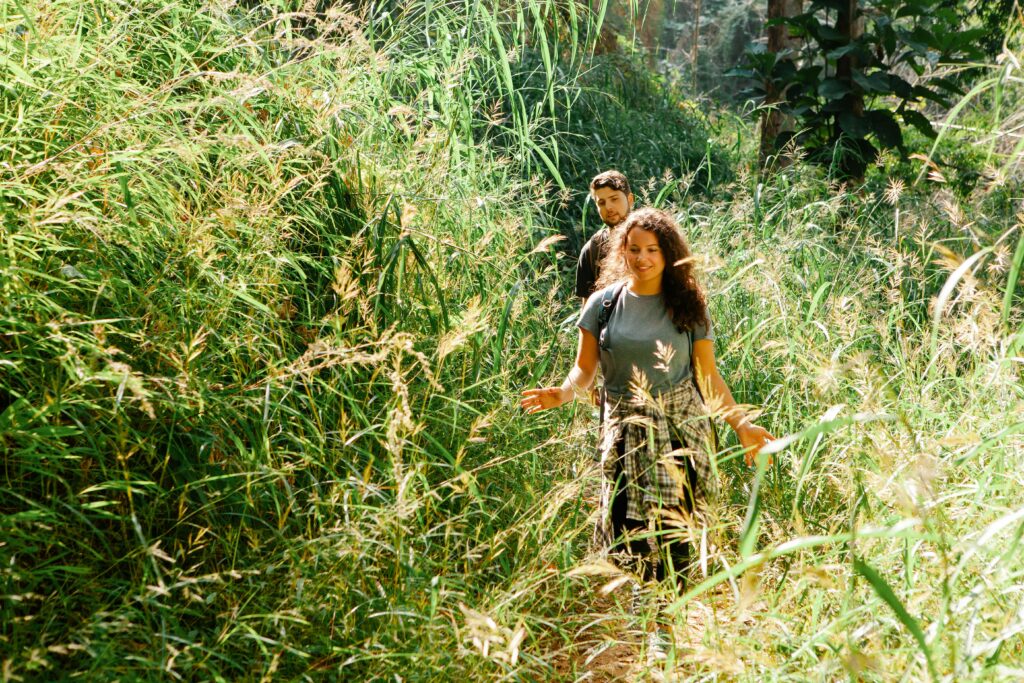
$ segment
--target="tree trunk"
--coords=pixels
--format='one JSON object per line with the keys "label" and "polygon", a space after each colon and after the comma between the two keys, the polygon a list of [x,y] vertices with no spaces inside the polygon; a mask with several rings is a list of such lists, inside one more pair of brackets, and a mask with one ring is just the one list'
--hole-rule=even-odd
{"label": "tree trunk", "polygon": [[[863,32],[864,22],[858,11],[858,0],[845,0],[840,9],[837,17],[836,30],[844,36],[849,44],[861,36]],[[852,88],[854,87],[852,79],[853,70],[856,66],[856,58],[851,54],[847,54],[837,61],[836,77]],[[854,114],[860,118],[863,114],[863,94],[854,92],[844,98],[845,103]]]}
{"label": "tree trunk", "polygon": [[[854,54],[847,54],[836,61],[836,77],[850,88],[851,92],[842,99],[842,107],[859,119],[864,115],[864,95],[856,86],[853,80],[853,74],[858,65]],[[836,22],[836,30],[844,36],[847,43],[851,43],[862,35],[865,21],[859,11],[857,0],[845,0],[840,7]],[[868,148],[865,140],[855,140],[854,144],[861,144],[860,149],[847,156],[843,155],[840,165],[844,172],[855,183],[859,185],[863,180],[865,165],[872,163],[873,159],[867,159]],[[833,120],[834,140],[838,144],[841,133],[837,114]]]}
{"label": "tree trunk", "polygon": [[648,66],[653,71],[656,67],[660,49],[659,40],[659,29],[664,18],[664,0],[648,0],[642,3],[637,3],[638,13],[632,17],[636,34],[645,50]]}
{"label": "tree trunk", "polygon": [[[785,92],[777,90],[772,83],[768,82],[765,101],[767,107],[761,116],[760,127],[760,144],[759,155],[760,167],[764,172],[773,161],[781,168],[792,162],[788,157],[776,156],[778,152],[777,140],[781,134],[794,131],[793,118],[783,114],[776,106],[785,100]],[[800,43],[790,35],[788,26],[782,25],[772,25],[767,28],[767,47],[769,52],[777,54],[787,49],[796,51]],[[792,17],[802,13],[803,0],[768,0],[768,20]]]}
{"label": "tree trunk", "polygon": [[698,66],[699,58],[699,50],[700,28],[702,9],[702,4],[701,0],[695,0],[693,36],[692,39],[692,58],[693,86],[695,94],[699,92]]}

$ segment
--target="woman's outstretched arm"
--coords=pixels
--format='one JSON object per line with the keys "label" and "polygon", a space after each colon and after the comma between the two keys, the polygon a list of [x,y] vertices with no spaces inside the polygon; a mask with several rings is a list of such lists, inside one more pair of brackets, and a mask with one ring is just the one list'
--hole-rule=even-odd
{"label": "woman's outstretched arm", "polygon": [[521,402],[521,407],[528,413],[534,413],[539,411],[558,407],[571,400],[574,396],[585,397],[596,376],[599,355],[597,340],[591,332],[580,328],[576,363],[560,387],[547,387],[525,390]]}
{"label": "woman's outstretched arm", "polygon": [[752,422],[742,409],[736,403],[729,388],[717,370],[714,353],[713,342],[706,339],[694,341],[692,363],[699,387],[708,394],[707,401],[719,407],[723,412],[725,421],[734,429],[741,444],[745,450],[745,458],[747,465],[753,465],[757,454],[763,446],[774,439],[768,431]]}

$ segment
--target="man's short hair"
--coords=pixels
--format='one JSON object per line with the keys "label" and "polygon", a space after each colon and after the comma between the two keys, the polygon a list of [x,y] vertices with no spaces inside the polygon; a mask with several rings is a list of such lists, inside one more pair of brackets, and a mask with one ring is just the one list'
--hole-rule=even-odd
{"label": "man's short hair", "polygon": [[598,189],[607,188],[623,192],[627,197],[631,193],[629,184],[625,175],[616,170],[607,170],[595,176],[592,180],[589,187],[591,195]]}

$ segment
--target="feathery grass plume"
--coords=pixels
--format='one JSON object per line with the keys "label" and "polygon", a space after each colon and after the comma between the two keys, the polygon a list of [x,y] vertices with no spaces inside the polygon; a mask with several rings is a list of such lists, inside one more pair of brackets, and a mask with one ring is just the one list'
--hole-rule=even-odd
{"label": "feathery grass plume", "polygon": [[[567,680],[609,677],[608,658],[632,671],[641,647],[621,616],[622,570],[588,579],[572,574],[600,561],[588,544],[594,516],[593,415],[568,408],[527,420],[515,409],[520,389],[565,376],[573,338],[558,326],[578,314],[556,254],[535,199],[554,207],[606,151],[609,130],[643,131],[619,149],[657,167],[637,173],[640,184],[670,168],[679,191],[650,188],[688,226],[695,253],[715,255],[706,275],[720,370],[739,402],[761,407],[760,422],[780,436],[773,465],[758,478],[755,524],[744,525],[755,481],[738,458],[719,458],[722,494],[699,529],[678,526],[695,545],[693,581],[681,596],[667,586],[647,586],[646,620],[662,600],[687,651],[670,675],[765,680],[927,677],[964,681],[1017,679],[1024,617],[1013,602],[1021,572],[1022,479],[1015,464],[1024,444],[1021,372],[1023,240],[1011,206],[1019,193],[1012,135],[997,136],[989,165],[1007,172],[969,184],[950,166],[924,164],[949,180],[903,187],[898,236],[885,203],[886,169],[872,169],[862,190],[836,188],[800,161],[769,179],[729,175],[718,147],[702,166],[709,129],[690,113],[650,126],[677,98],[615,54],[591,56],[597,18],[578,3],[376,3],[355,17],[334,7],[312,14],[298,5],[60,2],[7,7],[0,53],[0,184],[0,435],[6,475],[0,483],[0,662],[11,679],[268,679]],[[1020,83],[1001,76],[1005,132]]]}
{"label": "feathery grass plume", "polygon": [[[1,601],[4,670],[14,677],[94,675],[114,668],[127,678],[270,678],[324,670],[343,677],[412,675],[405,654],[415,652],[423,673],[457,675],[461,643],[444,620],[460,604],[501,603],[521,578],[546,577],[543,565],[564,555],[579,500],[563,492],[548,515],[524,515],[532,494],[546,491],[554,480],[537,455],[518,456],[535,429],[498,407],[530,374],[523,352],[550,340],[557,299],[507,308],[501,345],[506,369],[493,373],[472,345],[521,279],[554,289],[559,275],[523,249],[538,233],[516,150],[535,127],[528,114],[495,145],[483,144],[486,105],[513,95],[496,87],[509,50],[525,52],[513,17],[451,6],[352,15],[333,7],[316,14],[297,7],[156,5],[133,8],[101,2],[84,14],[72,3],[26,3],[4,16],[25,31],[3,45],[6,102],[17,102],[20,131],[1,134],[11,157],[3,171],[5,252],[0,262],[3,317],[0,411],[10,477],[3,487],[5,539],[17,562],[3,569],[9,596],[48,596]],[[526,658],[541,602],[561,595],[551,582],[514,609],[506,658],[486,665],[545,671],[543,658]],[[515,554],[490,544],[498,530],[523,547]],[[475,40],[486,32],[505,37],[502,50]],[[562,21],[550,3],[541,20]],[[444,50],[422,40],[444,37]]]}

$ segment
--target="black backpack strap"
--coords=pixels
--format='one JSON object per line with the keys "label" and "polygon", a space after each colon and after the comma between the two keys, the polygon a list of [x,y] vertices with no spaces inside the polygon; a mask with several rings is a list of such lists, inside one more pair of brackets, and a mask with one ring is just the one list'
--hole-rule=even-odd
{"label": "black backpack strap", "polygon": [[[603,293],[597,322],[598,330],[598,338],[599,350],[607,347],[607,326],[613,311],[618,302],[625,283],[619,283]],[[606,418],[605,405],[607,398],[606,388],[602,385],[599,394],[599,424],[603,424]],[[600,443],[595,453],[595,462],[600,462],[601,454]]]}
{"label": "black backpack strap", "polygon": [[621,296],[625,283],[620,282],[608,290],[603,293],[601,303],[602,307],[599,313],[597,323],[599,348],[607,348],[607,334],[606,329],[611,316]]}

